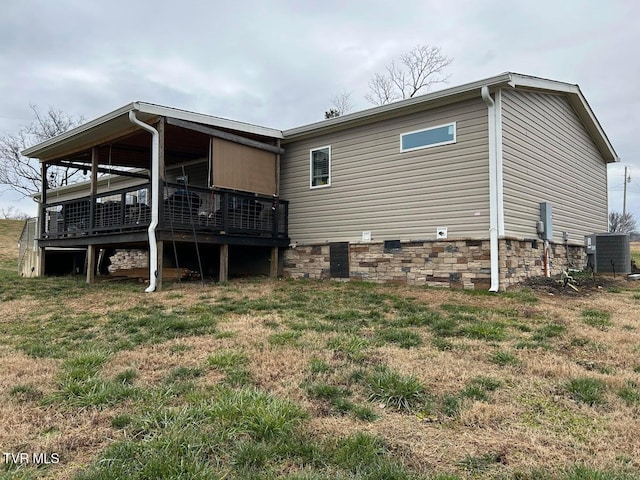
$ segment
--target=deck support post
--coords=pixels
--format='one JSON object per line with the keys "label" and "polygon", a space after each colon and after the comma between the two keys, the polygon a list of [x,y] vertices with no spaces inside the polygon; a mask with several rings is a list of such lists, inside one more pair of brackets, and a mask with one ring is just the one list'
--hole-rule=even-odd
{"label": "deck support post", "polygon": [[275,246],[271,248],[270,278],[277,278],[279,274],[279,247]]}
{"label": "deck support post", "polygon": [[99,152],[97,147],[92,147],[92,164],[91,168],[90,191],[90,201],[89,224],[89,235],[93,234],[95,226],[95,208],[96,196],[98,192],[97,181],[98,177],[99,157]]}
{"label": "deck support post", "polygon": [[219,278],[219,282],[226,282],[228,279],[228,270],[229,248],[229,244],[221,244],[220,247]]}
{"label": "deck support post", "polygon": [[[163,207],[164,205],[163,199],[165,184],[165,118],[161,117],[156,126],[159,140],[158,145],[158,184],[152,184],[152,189],[157,189],[159,202],[158,206],[159,218],[162,219],[164,215]],[[157,259],[156,284],[156,292],[162,291],[163,281],[163,269],[164,247],[164,241],[160,240],[156,241],[157,251]],[[160,224],[164,223],[161,219]]]}
{"label": "deck support post", "polygon": [[164,248],[164,241],[160,240],[156,241],[157,249],[157,266],[158,268],[156,272],[154,272],[156,276],[156,291],[158,292],[162,291],[163,281],[163,260],[164,256],[163,252]]}
{"label": "deck support post", "polygon": [[96,256],[96,245],[88,245],[87,248],[87,254],[86,252],[87,260],[86,281],[89,285],[95,283]]}
{"label": "deck support post", "polygon": [[46,249],[42,247],[38,247],[37,267],[37,271],[36,275],[39,276],[44,276],[45,272],[45,261]]}
{"label": "deck support post", "polygon": [[[48,166],[46,162],[42,162],[41,167],[41,195],[40,204],[38,207],[39,220],[37,226],[36,238],[43,239],[48,228],[47,221],[47,191],[48,185],[47,174]],[[45,272],[45,264],[46,248],[38,246],[38,251],[39,249],[37,272],[37,276],[44,276]]]}

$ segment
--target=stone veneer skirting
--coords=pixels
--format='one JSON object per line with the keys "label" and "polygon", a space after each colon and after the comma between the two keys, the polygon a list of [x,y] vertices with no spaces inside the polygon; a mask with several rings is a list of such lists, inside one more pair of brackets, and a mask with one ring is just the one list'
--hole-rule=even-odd
{"label": "stone veneer skirting", "polygon": [[[451,240],[447,241],[409,241],[396,243],[395,248],[385,248],[385,243],[354,243],[349,245],[349,279],[384,283],[389,282],[413,285],[444,286],[455,288],[488,289],[490,285],[490,240]],[[543,260],[544,244],[541,240],[523,240],[499,239],[499,252],[500,284],[502,289],[521,282],[527,278],[544,274]],[[331,278],[330,244],[299,246],[285,250],[284,257],[283,275],[292,278],[327,279]],[[551,275],[558,274],[566,267],[582,269],[586,266],[586,253],[584,247],[560,244],[550,244],[549,253]]]}

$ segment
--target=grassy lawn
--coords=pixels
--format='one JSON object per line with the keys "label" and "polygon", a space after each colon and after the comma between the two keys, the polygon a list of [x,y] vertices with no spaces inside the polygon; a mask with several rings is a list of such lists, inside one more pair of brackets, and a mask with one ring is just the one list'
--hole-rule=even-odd
{"label": "grassy lawn", "polygon": [[640,285],[630,283],[581,295],[551,295],[523,289],[498,295],[359,283],[247,280],[215,285],[171,284],[161,293],[145,295],[141,283],[105,282],[90,286],[73,277],[23,279],[16,274],[18,222],[0,221],[0,372],[0,445],[4,453],[44,453],[60,461],[39,465],[2,458],[0,479],[149,479],[153,478],[226,479],[411,479],[592,480],[640,479]]}
{"label": "grassy lawn", "polygon": [[631,257],[640,268],[640,242],[631,242],[630,248],[631,252]]}

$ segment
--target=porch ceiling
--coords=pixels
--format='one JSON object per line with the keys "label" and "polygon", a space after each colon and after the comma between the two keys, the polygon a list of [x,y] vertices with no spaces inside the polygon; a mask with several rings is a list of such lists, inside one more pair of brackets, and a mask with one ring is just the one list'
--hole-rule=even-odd
{"label": "porch ceiling", "polygon": [[[283,137],[281,131],[268,128],[172,108],[140,102],[135,102],[121,108],[37,145],[22,151],[23,155],[51,164],[65,161],[90,165],[92,147],[99,147],[99,164],[139,168],[148,168],[150,164],[151,136],[129,121],[129,112],[133,110],[139,120],[154,126],[161,117],[178,119],[238,134],[248,138],[268,143]],[[175,126],[167,125],[165,131],[165,162],[169,164],[204,156],[208,154],[209,137],[204,134]]]}
{"label": "porch ceiling", "polygon": [[[71,152],[56,158],[42,160],[50,164],[57,164],[61,162],[73,162],[91,166],[91,153],[93,147],[98,147],[98,164],[105,166],[140,168],[146,169],[150,168],[151,156],[151,136],[146,132],[138,130],[110,140],[97,143],[88,146],[79,151]],[[165,163],[169,165],[180,162],[208,156],[209,142],[209,136],[174,126],[167,125],[165,129]]]}

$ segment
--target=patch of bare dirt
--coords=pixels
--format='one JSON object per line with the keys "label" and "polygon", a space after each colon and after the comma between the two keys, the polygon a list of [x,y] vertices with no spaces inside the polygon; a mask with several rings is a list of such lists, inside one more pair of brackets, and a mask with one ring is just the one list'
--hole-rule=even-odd
{"label": "patch of bare dirt", "polygon": [[611,288],[621,287],[623,288],[627,286],[629,282],[624,277],[618,276],[617,278],[605,276],[581,277],[575,277],[572,283],[575,287],[575,289],[570,286],[565,284],[559,277],[549,277],[539,276],[529,278],[520,286],[516,288],[527,287],[534,291],[549,294],[565,296],[578,297],[595,293]]}

